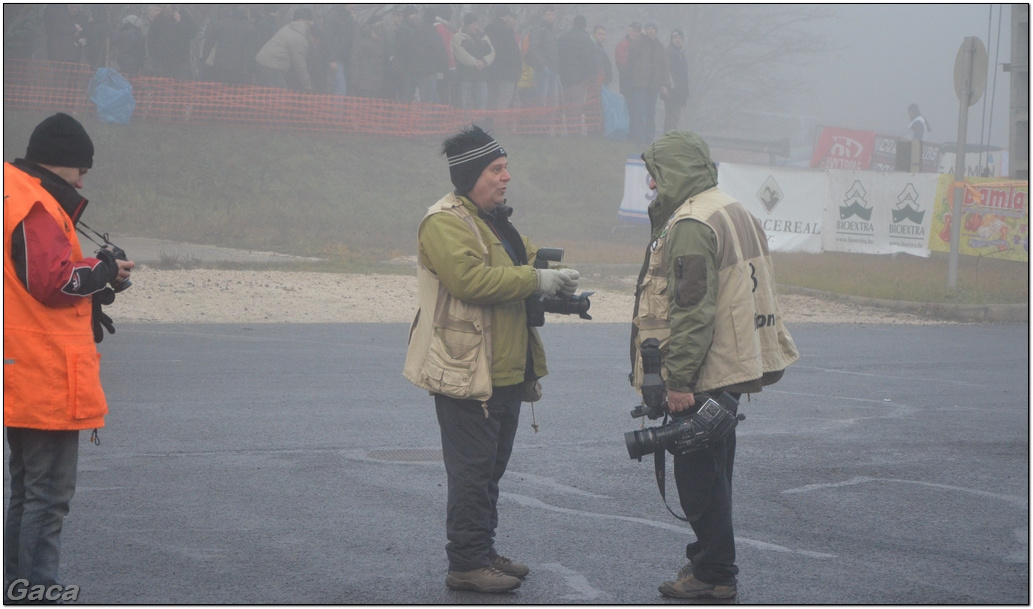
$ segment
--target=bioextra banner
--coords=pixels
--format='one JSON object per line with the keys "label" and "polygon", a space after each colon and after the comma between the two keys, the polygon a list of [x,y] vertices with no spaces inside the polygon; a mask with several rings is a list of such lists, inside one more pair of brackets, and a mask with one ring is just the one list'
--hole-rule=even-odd
{"label": "bioextra banner", "polygon": [[928,243],[937,190],[938,174],[881,173],[858,171],[828,171],[827,206],[825,210],[822,244],[824,250],[873,254],[906,253],[926,257],[930,255]]}
{"label": "bioextra banner", "polygon": [[[1029,215],[1028,182],[1003,181],[992,178],[969,178],[966,182],[969,186],[965,188],[961,220],[959,253],[969,255],[990,256],[1029,263]],[[950,236],[953,219],[952,207],[954,184],[952,175],[941,175],[938,182],[936,203],[931,229],[930,247],[933,251],[950,252]]]}
{"label": "bioextra banner", "polygon": [[811,168],[846,170],[864,170],[870,167],[874,147],[875,137],[874,132],[854,130],[832,127],[824,127],[822,131],[812,157]]}
{"label": "bioextra banner", "polygon": [[741,202],[761,223],[768,237],[769,250],[774,251],[820,253],[822,245],[822,218],[825,198],[827,194],[827,177],[825,172],[796,169],[722,163],[719,168],[719,188]]}

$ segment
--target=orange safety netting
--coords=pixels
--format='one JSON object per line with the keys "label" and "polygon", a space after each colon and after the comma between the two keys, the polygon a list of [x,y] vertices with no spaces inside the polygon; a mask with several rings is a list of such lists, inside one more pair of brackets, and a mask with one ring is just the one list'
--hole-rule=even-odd
{"label": "orange safety netting", "polygon": [[[441,104],[401,103],[383,99],[304,93],[275,88],[196,81],[183,81],[146,76],[129,77],[136,103],[132,119],[179,123],[194,122],[216,122],[282,128],[303,132],[404,136],[443,136],[456,132],[462,125],[472,122],[483,124],[489,119],[493,130],[519,135],[562,135],[601,134],[603,129],[599,92],[589,92],[580,117],[575,121],[576,104],[503,110],[464,110]],[[94,111],[87,90],[93,72],[89,65],[22,59],[4,59],[4,108],[85,112]]]}

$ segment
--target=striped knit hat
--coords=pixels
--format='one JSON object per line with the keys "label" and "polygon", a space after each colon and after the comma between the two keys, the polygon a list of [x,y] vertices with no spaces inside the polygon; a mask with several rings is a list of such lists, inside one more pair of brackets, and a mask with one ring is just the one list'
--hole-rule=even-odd
{"label": "striped knit hat", "polygon": [[451,137],[444,142],[442,151],[448,160],[451,180],[458,194],[466,194],[473,188],[485,168],[499,157],[507,156],[506,151],[489,135],[476,125],[472,126]]}

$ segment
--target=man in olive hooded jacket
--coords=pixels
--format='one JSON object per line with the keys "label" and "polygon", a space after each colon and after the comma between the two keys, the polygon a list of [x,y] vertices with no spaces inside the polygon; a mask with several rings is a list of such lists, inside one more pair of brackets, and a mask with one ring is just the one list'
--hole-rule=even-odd
{"label": "man in olive hooded jacket", "polygon": [[540,396],[539,379],[547,374],[544,349],[535,327],[530,327],[524,301],[533,295],[573,295],[577,287],[578,271],[532,268],[537,252],[508,220],[512,209],[505,205],[509,176],[506,151],[480,128],[474,125],[443,142],[454,189],[429,208],[418,230],[418,295],[420,308],[411,328],[404,377],[433,395],[442,438],[442,449],[448,483],[446,530],[449,568],[445,583],[449,588],[494,593],[515,589],[530,568],[498,554],[494,545],[500,479],[505,472],[513,446],[522,401],[536,401]]}
{"label": "man in olive hooded jacket", "polygon": [[[651,222],[651,241],[638,284],[632,334],[633,384],[642,387],[641,342],[652,337],[660,341],[668,409],[673,413],[692,412],[700,406],[694,394],[728,392],[738,399],[742,393],[753,393],[781,378],[785,368],[799,357],[796,347],[784,326],[775,295],[773,267],[762,225],[739,202],[717,189],[717,170],[705,141],[693,132],[675,131],[655,142],[643,156],[656,197],[648,210]],[[682,598],[733,598],[736,594],[735,546],[732,523],[731,484],[736,442],[734,432],[703,450],[674,456],[674,472],[680,501],[697,539],[685,549],[690,562],[681,569],[676,580],[663,582],[659,589],[663,595]]]}

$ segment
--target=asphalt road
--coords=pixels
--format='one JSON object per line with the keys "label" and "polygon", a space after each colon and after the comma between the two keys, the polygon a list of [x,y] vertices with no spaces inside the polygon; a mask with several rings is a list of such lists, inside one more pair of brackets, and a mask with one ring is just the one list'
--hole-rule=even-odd
{"label": "asphalt road", "polygon": [[[98,448],[82,438],[78,489],[63,534],[62,578],[81,587],[80,603],[421,603],[648,604],[666,602],[656,587],[680,568],[692,531],[667,513],[659,498],[649,461],[629,461],[622,434],[639,426],[628,414],[636,399],[627,382],[627,326],[586,323],[544,327],[551,372],[534,412],[539,431],[533,432],[531,408],[525,405],[510,470],[502,481],[498,549],[533,569],[522,588],[493,596],[445,589],[445,478],[431,398],[400,377],[408,325],[122,325],[102,342],[104,380],[111,411]],[[804,355],[780,383],[742,403],[734,487],[740,604],[1029,603],[1029,327],[1020,324],[927,326],[801,325],[790,328]]]}

